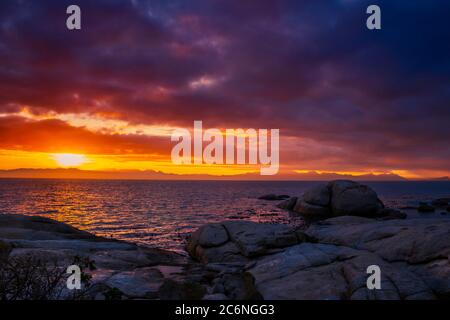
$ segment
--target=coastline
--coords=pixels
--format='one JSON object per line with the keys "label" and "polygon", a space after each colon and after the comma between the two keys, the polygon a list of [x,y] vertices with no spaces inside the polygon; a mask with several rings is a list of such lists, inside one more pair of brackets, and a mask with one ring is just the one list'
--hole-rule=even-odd
{"label": "coastline", "polygon": [[[64,274],[67,267],[75,262],[82,264],[86,280],[82,295],[75,297],[89,300],[120,299],[207,300],[291,299],[298,300],[358,300],[447,299],[450,295],[450,218],[438,216],[407,219],[396,210],[385,208],[371,188],[349,181],[333,181],[328,184],[316,186],[299,197],[292,197],[281,202],[286,196],[264,195],[260,201],[277,201],[270,203],[306,216],[317,216],[307,228],[299,228],[293,225],[234,220],[206,224],[197,229],[188,240],[186,246],[188,257],[173,252],[95,235],[49,218],[12,214],[0,214],[0,266],[20,266],[10,272],[20,276],[21,268],[28,271],[53,265]],[[381,290],[369,290],[366,286],[367,268],[373,264],[381,268]],[[64,288],[66,279],[62,276],[59,295],[37,296],[48,299],[74,299],[73,293]],[[448,199],[436,199],[435,204],[441,206],[448,205]],[[35,299],[36,295],[26,292],[20,299]]]}

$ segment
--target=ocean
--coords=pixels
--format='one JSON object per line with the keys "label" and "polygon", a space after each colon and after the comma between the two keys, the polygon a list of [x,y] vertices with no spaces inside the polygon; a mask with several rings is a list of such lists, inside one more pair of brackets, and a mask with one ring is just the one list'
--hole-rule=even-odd
{"label": "ocean", "polygon": [[[287,212],[276,207],[277,201],[257,200],[259,196],[270,193],[297,196],[310,187],[321,182],[299,181],[145,181],[103,180],[57,180],[35,179],[0,179],[0,213],[6,213],[44,216],[68,223],[78,228],[103,236],[110,237],[183,253],[185,240],[188,234],[205,223],[222,221],[228,219],[242,219],[260,222],[275,222],[301,225],[305,223],[301,217],[292,216]],[[450,182],[446,181],[420,182],[403,181],[399,182],[369,182],[365,183],[373,188],[387,206],[397,208],[416,205],[422,201],[428,201],[441,197],[450,197]],[[407,211],[409,218],[420,216],[415,210]],[[430,216],[440,214],[439,210],[434,214],[426,214]]]}

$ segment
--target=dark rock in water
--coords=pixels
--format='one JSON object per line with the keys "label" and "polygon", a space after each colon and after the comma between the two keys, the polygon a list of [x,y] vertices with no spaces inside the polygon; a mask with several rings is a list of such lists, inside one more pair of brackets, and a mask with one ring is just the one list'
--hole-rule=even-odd
{"label": "dark rock in water", "polygon": [[383,203],[378,198],[377,194],[370,187],[352,181],[340,180],[329,182],[332,196],[331,199],[331,208],[334,216],[347,215],[353,215],[370,217],[375,216],[378,211],[384,207]]}
{"label": "dark rock in water", "polygon": [[450,198],[440,198],[433,200],[431,203],[432,206],[439,207],[445,207],[449,204],[450,200]]}
{"label": "dark rock in water", "polygon": [[[349,215],[372,217],[376,217],[379,211],[383,209],[384,205],[373,190],[367,186],[348,180],[336,180],[328,183],[318,185],[306,191],[303,196],[298,198],[295,205],[292,210],[306,216],[311,217],[315,216],[320,217],[325,217]],[[286,202],[283,206],[287,206]]]}
{"label": "dark rock in water", "polygon": [[421,203],[423,204],[420,204],[417,210],[418,210],[418,212],[424,213],[428,213],[436,211],[434,210],[436,209],[432,206],[425,203]]}
{"label": "dark rock in water", "polygon": [[274,194],[269,194],[265,195],[258,197],[258,199],[263,200],[271,200],[269,201],[279,200],[278,196]]}
{"label": "dark rock in water", "polygon": [[272,194],[269,194],[261,196],[257,199],[273,201],[280,200],[284,200],[290,197],[291,196],[285,195],[278,195]]}
{"label": "dark rock in water", "polygon": [[296,203],[298,198],[296,197],[292,197],[289,199],[285,200],[277,205],[277,207],[286,210],[293,210],[294,207]]}

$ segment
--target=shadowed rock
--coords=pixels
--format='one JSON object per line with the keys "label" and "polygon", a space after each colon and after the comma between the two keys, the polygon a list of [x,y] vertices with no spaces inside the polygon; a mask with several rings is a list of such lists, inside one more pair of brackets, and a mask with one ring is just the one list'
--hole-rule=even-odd
{"label": "shadowed rock", "polygon": [[[133,244],[108,238],[98,237],[87,232],[76,229],[66,224],[45,218],[28,216],[2,214],[0,218],[0,260],[11,259],[20,259],[26,257],[36,257],[45,261],[54,262],[64,269],[71,265],[76,257],[90,261],[96,270],[83,270],[92,276],[92,287],[88,291],[91,299],[101,299],[110,298],[113,291],[115,297],[151,299],[159,298],[159,289],[166,280],[175,279],[182,283],[202,273],[204,271],[194,272],[185,270],[193,263],[182,256],[174,253],[158,249]],[[220,238],[212,233],[208,237],[212,245],[219,243]],[[172,268],[176,268],[177,272],[167,272]],[[202,244],[209,245],[201,240]]]}
{"label": "shadowed rock", "polygon": [[[300,242],[298,233],[293,227],[286,225],[261,224],[249,221],[227,221],[219,224],[209,224],[198,229],[188,240],[187,249],[190,255],[198,260],[206,263],[217,262],[245,262],[251,257],[265,254],[273,249],[286,247]],[[216,242],[217,233],[212,231],[222,230],[223,228],[227,233],[226,242]],[[211,245],[213,243],[217,244],[215,246]],[[225,240],[225,237],[220,238]]]}
{"label": "shadowed rock", "polygon": [[[278,206],[301,214],[307,217],[314,218],[323,218],[327,217],[348,215],[372,217],[382,216],[386,216],[387,210],[383,214],[384,205],[373,190],[369,187],[352,181],[344,180],[336,180],[328,183],[320,184],[304,192],[302,196],[297,198],[295,205],[291,202],[283,202]],[[399,218],[402,216],[395,212],[390,218]]]}
{"label": "shadowed rock", "polygon": [[[265,299],[352,299],[361,300],[436,299],[448,297],[450,292],[450,219],[378,220],[355,216],[343,216],[322,221],[309,227],[302,238],[295,243],[280,241],[283,245],[274,250],[269,249],[258,251],[258,255],[247,255],[240,248],[241,236],[244,240],[244,246],[252,247],[251,243],[264,243],[262,235],[257,230],[266,228],[254,223],[240,224],[230,228],[223,224],[229,235],[229,241],[217,248],[232,244],[239,250],[236,254],[246,258],[240,267],[242,272],[247,272],[253,276],[255,289]],[[222,274],[230,274],[226,277],[219,276],[214,282],[213,294],[224,294],[228,297],[242,298],[236,294],[243,288],[226,290],[224,279],[233,283],[232,274],[239,273],[239,264],[233,264],[232,268],[221,267]],[[371,265],[378,265],[381,270],[381,290],[369,290],[366,285],[368,275],[366,268]],[[268,237],[271,243],[277,243],[276,236],[295,233],[286,229],[282,233],[274,232]],[[223,266],[232,262],[222,258]],[[207,258],[204,263],[211,265]]]}

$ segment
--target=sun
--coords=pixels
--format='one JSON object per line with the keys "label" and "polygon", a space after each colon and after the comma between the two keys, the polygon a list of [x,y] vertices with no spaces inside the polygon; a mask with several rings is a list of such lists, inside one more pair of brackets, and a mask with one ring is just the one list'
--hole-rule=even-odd
{"label": "sun", "polygon": [[55,154],[54,153],[53,158],[58,164],[59,165],[65,167],[75,167],[85,163],[89,161],[88,160],[85,155],[79,154],[72,154],[67,153],[63,154]]}

